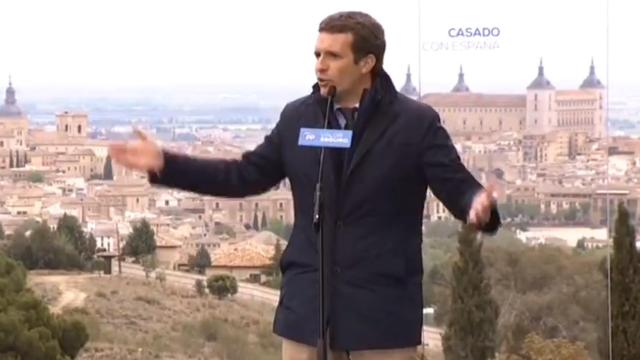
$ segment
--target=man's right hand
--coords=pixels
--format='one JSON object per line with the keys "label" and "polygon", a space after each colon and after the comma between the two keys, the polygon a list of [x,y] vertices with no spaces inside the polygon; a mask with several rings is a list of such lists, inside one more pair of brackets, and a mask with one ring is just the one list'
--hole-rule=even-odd
{"label": "man's right hand", "polygon": [[137,140],[116,143],[109,145],[109,153],[112,160],[121,165],[127,168],[143,172],[154,172],[159,173],[162,169],[164,165],[164,156],[162,150],[159,145],[140,130],[134,129]]}

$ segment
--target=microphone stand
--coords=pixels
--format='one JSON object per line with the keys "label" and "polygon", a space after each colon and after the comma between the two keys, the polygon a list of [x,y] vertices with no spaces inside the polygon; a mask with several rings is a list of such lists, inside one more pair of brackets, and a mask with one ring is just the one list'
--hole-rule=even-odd
{"label": "microphone stand", "polygon": [[[326,311],[327,306],[325,297],[327,286],[327,280],[325,272],[326,247],[324,242],[323,221],[324,209],[322,189],[322,179],[324,170],[325,148],[323,145],[320,151],[320,159],[317,182],[315,187],[314,200],[313,227],[318,237],[319,249],[319,263],[320,285],[320,307],[319,311],[320,331],[317,347],[318,353],[318,360],[328,360],[328,354],[327,341],[328,325],[326,319]],[[335,86],[331,86],[328,90],[328,99],[324,122],[324,129],[328,129],[328,120],[336,90]]]}

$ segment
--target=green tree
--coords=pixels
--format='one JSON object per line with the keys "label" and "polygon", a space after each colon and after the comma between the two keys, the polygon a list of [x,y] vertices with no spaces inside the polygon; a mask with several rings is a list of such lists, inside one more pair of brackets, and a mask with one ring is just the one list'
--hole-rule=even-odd
{"label": "green tree", "polygon": [[209,252],[205,249],[204,245],[201,245],[197,252],[195,256],[194,262],[194,266],[200,274],[204,274],[207,268],[211,267],[212,263],[211,258]]}
{"label": "green tree", "polygon": [[145,278],[148,279],[150,278],[150,274],[157,268],[157,259],[155,255],[156,254],[148,254],[143,256],[142,256],[140,261],[143,268],[145,274]]}
{"label": "green tree", "polygon": [[430,222],[426,227],[425,238],[433,239],[436,238],[455,238],[460,230],[460,223],[456,221],[443,220],[441,221],[434,221]]}
{"label": "green tree", "polygon": [[90,259],[94,257],[96,252],[97,242],[93,234],[94,233],[89,233],[87,237],[87,247],[88,245],[87,252],[84,254]]}
{"label": "green tree", "polygon": [[96,242],[92,234],[88,237],[83,230],[78,219],[74,216],[65,213],[58,221],[56,229],[57,234],[69,241],[70,245],[74,248],[84,261],[89,261],[95,254],[96,246]]}
{"label": "green tree", "polygon": [[44,175],[40,172],[31,172],[28,176],[28,181],[35,183],[40,183],[44,182]]}
{"label": "green tree", "polygon": [[268,269],[262,273],[270,277],[270,278],[263,282],[263,285],[276,289],[281,289],[281,280],[280,261],[282,254],[282,247],[281,242],[279,237],[274,245],[274,253],[271,258],[271,263]]}
{"label": "green tree", "polygon": [[138,225],[134,226],[133,231],[128,235],[126,243],[124,247],[124,255],[135,257],[138,262],[142,256],[153,254],[156,248],[155,234],[147,220],[143,219]]}
{"label": "green tree", "polygon": [[590,359],[589,355],[585,348],[583,343],[579,342],[574,342],[564,339],[546,339],[534,333],[527,335],[524,341],[522,352],[517,355],[508,355],[503,357],[499,357],[499,360],[582,360]]}
{"label": "green tree", "polygon": [[514,218],[516,216],[515,212],[515,208],[513,203],[510,199],[505,202],[499,203],[498,206],[500,214],[503,218],[508,219]]}
{"label": "green tree", "polygon": [[262,214],[261,222],[260,227],[262,230],[266,230],[268,227],[268,223],[267,219],[266,212],[263,211]]}
{"label": "green tree", "polygon": [[591,203],[587,201],[579,204],[579,209],[580,217],[583,219],[581,220],[585,220],[589,218],[591,214]]}
{"label": "green tree", "polygon": [[277,235],[281,238],[285,239],[289,239],[290,236],[293,229],[293,225],[286,223],[286,224],[282,221],[278,219],[273,219],[269,222],[267,230]]}
{"label": "green tree", "polygon": [[14,231],[14,235],[20,233],[24,235],[24,234],[28,233],[39,226],[40,226],[41,222],[33,218],[29,218],[21,223]]}
{"label": "green tree", "polygon": [[[611,329],[609,319],[609,311],[599,311],[596,319],[597,327],[597,341],[596,346],[597,352],[601,359],[610,359],[610,340],[609,336]],[[600,262],[598,267],[601,278],[608,282],[609,275],[609,262],[607,257],[603,257]]]}
{"label": "green tree", "polygon": [[278,278],[281,276],[280,269],[280,262],[282,254],[282,245],[279,237],[274,245],[274,253],[271,258],[270,272],[270,276],[272,276]]}
{"label": "green tree", "polygon": [[586,245],[586,240],[583,236],[583,238],[579,239],[576,244],[576,249],[578,250],[585,251],[587,250]]}
{"label": "green tree", "polygon": [[236,278],[234,276],[226,274],[222,274],[220,275],[213,275],[207,278],[207,287],[209,291],[212,295],[217,296],[220,300],[225,298],[236,294],[238,290],[238,286]]}
{"label": "green tree", "polygon": [[76,357],[80,351],[89,340],[89,335],[85,325],[80,321],[76,319],[66,319],[64,318],[60,320],[60,337],[59,341],[61,349],[63,352],[72,358]]}
{"label": "green tree", "polygon": [[204,281],[201,279],[196,279],[194,284],[194,288],[195,288],[197,294],[202,297],[202,296],[206,295],[206,287]]}
{"label": "green tree", "polygon": [[43,222],[30,229],[28,237],[24,231],[16,232],[12,237],[7,249],[7,255],[16,260],[21,261],[27,269],[83,269],[83,263],[79,255],[65,237],[52,232],[46,222]]}
{"label": "green tree", "polygon": [[497,321],[499,314],[499,306],[492,296],[492,290],[490,282],[485,277],[485,268],[482,256],[482,242],[477,239],[477,232],[470,226],[465,226],[460,232],[458,240],[458,258],[454,264],[452,270],[453,279],[451,289],[451,311],[443,338],[443,349],[446,360],[479,360],[494,359],[496,352],[496,346]]}
{"label": "green tree", "polygon": [[4,229],[1,223],[0,224],[0,240],[5,240],[5,235],[6,237],[4,230]]}
{"label": "green tree", "polygon": [[573,204],[571,204],[568,209],[566,209],[563,213],[563,217],[566,222],[573,222],[577,220],[579,215],[579,209]]}
{"label": "green tree", "polygon": [[538,204],[521,203],[516,205],[515,208],[516,213],[521,215],[527,219],[534,220],[538,219],[541,215],[540,205]]}
{"label": "green tree", "polygon": [[228,236],[231,238],[235,238],[236,235],[234,230],[233,229],[230,225],[219,222],[215,222],[214,227],[214,234],[219,235],[223,235],[223,234]]}
{"label": "green tree", "polygon": [[155,275],[155,279],[159,282],[163,288],[167,280],[165,271],[161,269],[160,269],[156,271]]}
{"label": "green tree", "polygon": [[638,253],[635,242],[636,238],[635,227],[631,224],[628,210],[620,202],[618,209],[613,240],[613,255],[611,259],[611,282],[612,290],[611,294],[612,328],[612,344],[613,358],[617,360],[633,360],[640,359],[640,346],[637,345],[640,338],[640,293],[640,269]]}
{"label": "green tree", "polygon": [[[487,278],[491,280],[492,292],[501,309],[497,337],[499,348],[506,354],[522,354],[525,339],[528,334],[535,333],[546,339],[564,338],[584,343],[592,358],[597,360],[600,343],[607,345],[608,338],[598,339],[600,329],[608,331],[607,290],[606,274],[607,270],[606,263],[601,263],[605,250],[567,253],[564,249],[544,246],[533,247],[525,245],[504,226],[495,236],[483,238],[483,257],[485,262]],[[438,326],[445,326],[453,312],[450,308],[450,287],[453,282],[451,273],[452,263],[457,257],[456,238],[427,238],[423,243],[424,265],[424,303],[436,309],[434,318]]]}
{"label": "green tree", "polygon": [[48,308],[33,292],[26,288],[26,270],[18,263],[0,254],[0,300],[3,310],[0,319],[0,358],[7,359],[32,359],[57,360],[75,358],[79,352],[88,340],[88,334],[85,326],[77,320],[61,316],[57,317],[51,314]]}
{"label": "green tree", "polygon": [[106,180],[113,180],[113,174],[112,163],[111,159],[109,155],[107,155],[104,166],[103,171],[103,179]]}
{"label": "green tree", "polygon": [[258,216],[257,212],[255,212],[254,215],[252,224],[252,228],[257,231],[260,230]]}

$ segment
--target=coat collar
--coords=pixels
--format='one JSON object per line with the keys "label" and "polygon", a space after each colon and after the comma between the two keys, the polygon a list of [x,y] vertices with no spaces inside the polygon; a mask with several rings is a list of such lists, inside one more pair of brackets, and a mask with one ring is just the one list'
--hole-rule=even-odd
{"label": "coat collar", "polygon": [[[345,181],[352,172],[391,123],[393,118],[390,114],[392,110],[390,105],[397,97],[397,91],[391,79],[385,71],[381,70],[374,80],[371,89],[365,89],[360,101],[358,113],[358,117],[368,122],[366,131],[356,149],[348,170],[344,177]],[[321,95],[319,85],[315,82],[311,96],[320,107],[323,117],[325,116],[328,98]]]}
{"label": "coat collar", "polygon": [[[359,109],[377,105],[381,102],[392,102],[397,96],[397,91],[391,79],[385,70],[381,70],[374,79],[371,89],[365,89],[360,100]],[[321,95],[318,83],[316,82],[312,87],[312,97],[321,104],[322,104],[326,107],[327,98]]]}

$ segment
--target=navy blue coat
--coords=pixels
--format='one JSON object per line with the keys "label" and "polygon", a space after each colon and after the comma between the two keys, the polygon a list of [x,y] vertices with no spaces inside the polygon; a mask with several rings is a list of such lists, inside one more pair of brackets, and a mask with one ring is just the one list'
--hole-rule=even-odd
{"label": "navy blue coat", "polygon": [[[339,150],[329,149],[323,180],[325,195],[324,237],[333,260],[326,266],[331,285],[328,300],[330,305],[328,317],[331,348],[338,350],[388,349],[414,346],[421,343],[422,311],[422,220],[426,193],[428,186],[455,217],[465,221],[473,198],[482,188],[463,165],[437,113],[429,106],[399,94],[387,74],[382,72],[361,101],[355,130],[356,146],[348,151],[349,165],[337,164]],[[281,258],[282,288],[274,322],[274,333],[315,347],[318,337],[319,282],[317,237],[312,227],[313,197],[319,162],[319,149],[297,146],[300,127],[322,128],[327,99],[321,97],[316,84],[312,93],[286,105],[276,126],[257,148],[245,153],[240,160],[201,159],[165,152],[165,166],[159,175],[150,174],[150,182],[215,196],[240,197],[266,192],[286,177],[290,181],[294,202],[295,222],[291,236]],[[482,231],[495,232],[501,223],[495,206],[491,218]]]}

